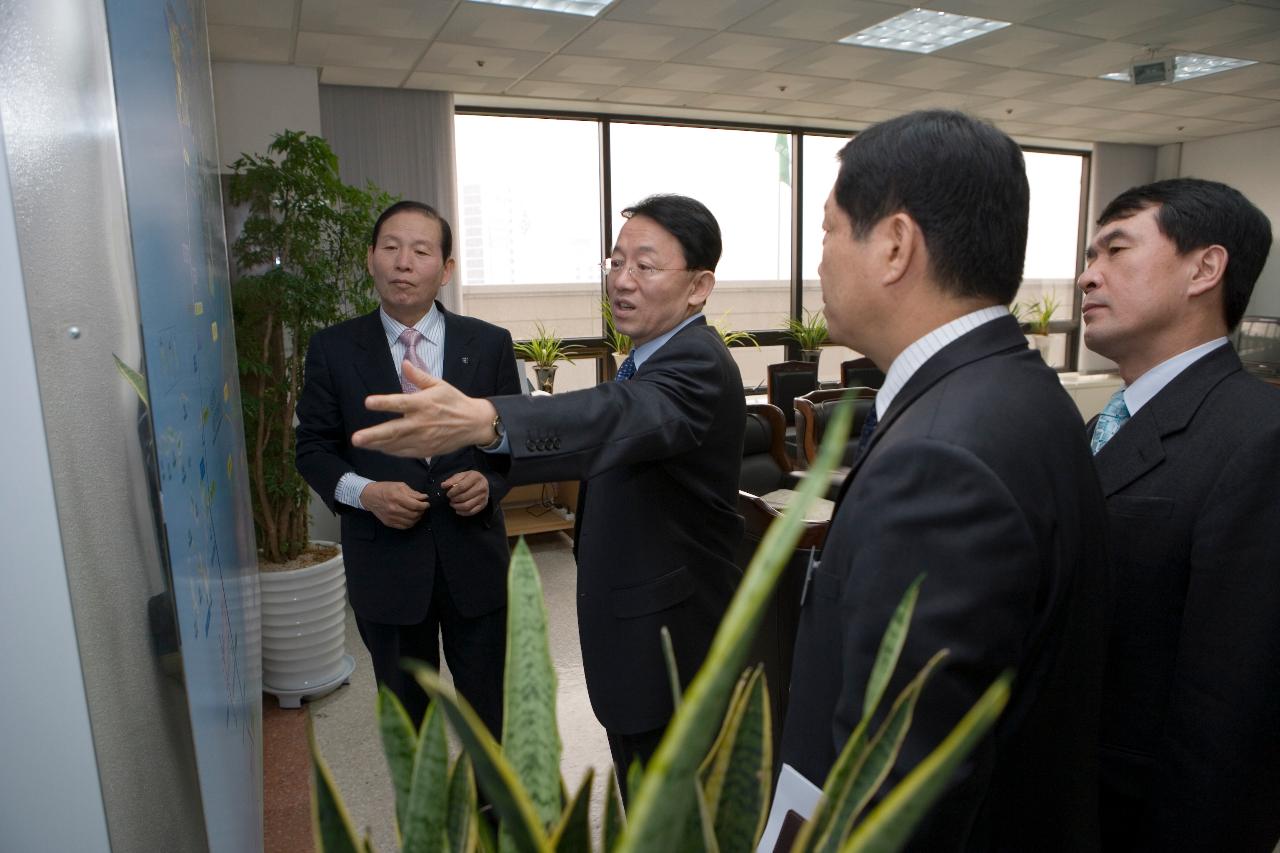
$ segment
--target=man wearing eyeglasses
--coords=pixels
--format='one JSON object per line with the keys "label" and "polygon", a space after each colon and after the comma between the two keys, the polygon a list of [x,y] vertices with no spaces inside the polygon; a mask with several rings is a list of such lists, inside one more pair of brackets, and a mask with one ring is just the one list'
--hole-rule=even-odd
{"label": "man wearing eyeglasses", "polygon": [[586,481],[578,509],[575,549],[578,562],[577,607],[586,681],[595,714],[606,730],[620,781],[633,760],[647,761],[656,749],[673,708],[660,637],[663,625],[670,631],[680,680],[686,685],[700,666],[741,574],[732,560],[744,531],[735,503],[746,417],[740,371],[716,332],[701,314],[714,285],[721,244],[718,222],[700,201],[677,195],[657,195],[628,208],[612,254],[604,262],[607,293],[617,328],[635,344],[614,382],[551,397],[504,396],[487,399],[469,398],[446,383],[404,368],[422,392],[368,398],[371,410],[404,413],[403,417],[354,434],[355,445],[405,456],[433,455],[473,444],[511,457],[508,481],[514,484],[575,478]]}

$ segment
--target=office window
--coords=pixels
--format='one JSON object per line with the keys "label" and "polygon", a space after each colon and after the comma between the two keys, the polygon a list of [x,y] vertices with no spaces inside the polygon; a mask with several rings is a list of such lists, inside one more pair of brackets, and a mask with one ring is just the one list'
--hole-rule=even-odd
{"label": "office window", "polygon": [[[533,335],[537,321],[563,337],[597,337],[601,334],[599,261],[602,256],[602,218],[600,210],[599,124],[595,121],[458,114],[455,120],[455,140],[460,217],[456,237],[462,312],[507,328],[517,340]],[[586,359],[558,365],[556,390],[570,390],[596,384],[595,360]]]}
{"label": "office window", "polygon": [[[1080,155],[1029,151],[1024,153],[1031,194],[1027,250],[1022,283],[1016,301],[1021,307],[1048,299],[1058,303],[1051,316],[1054,322],[1075,320],[1074,286],[1080,254],[1079,239],[1084,158]],[[1051,338],[1047,361],[1052,367],[1065,368],[1070,340],[1068,333],[1055,333]],[[1023,320],[1033,311],[1024,307]]]}
{"label": "office window", "polygon": [[[815,312],[822,311],[823,301],[817,270],[822,254],[822,226],[825,202],[835,182],[839,167],[838,153],[849,141],[850,136],[823,136],[806,134],[802,137],[803,169],[801,204],[802,216],[801,261],[803,281],[802,303],[804,310]],[[819,380],[823,382],[840,382],[840,363],[860,355],[847,347],[831,345],[823,348],[819,363]]]}

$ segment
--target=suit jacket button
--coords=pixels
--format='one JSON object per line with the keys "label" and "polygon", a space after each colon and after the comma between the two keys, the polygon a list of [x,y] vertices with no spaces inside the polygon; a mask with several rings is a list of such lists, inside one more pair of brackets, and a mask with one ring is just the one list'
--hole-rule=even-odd
{"label": "suit jacket button", "polygon": [[536,442],[532,439],[528,439],[526,442],[526,446],[528,450],[532,451],[536,449]]}
{"label": "suit jacket button", "polygon": [[559,450],[560,446],[560,439],[556,438],[553,442],[553,449]]}

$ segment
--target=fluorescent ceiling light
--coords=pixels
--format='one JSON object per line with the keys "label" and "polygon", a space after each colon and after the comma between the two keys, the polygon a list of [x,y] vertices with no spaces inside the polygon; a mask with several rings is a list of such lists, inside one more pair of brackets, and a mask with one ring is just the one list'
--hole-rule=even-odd
{"label": "fluorescent ceiling light", "polygon": [[1009,23],[981,18],[915,8],[841,39],[840,43],[928,54],[943,48],[1007,27]]}
{"label": "fluorescent ceiling light", "polygon": [[594,17],[600,13],[612,0],[470,0],[470,2],[487,3],[489,4]]}
{"label": "fluorescent ceiling light", "polygon": [[[1178,82],[1256,64],[1256,61],[1199,54],[1177,54],[1174,59],[1175,70],[1172,82]],[[1100,75],[1100,79],[1122,82],[1131,82],[1131,69],[1125,69]]]}

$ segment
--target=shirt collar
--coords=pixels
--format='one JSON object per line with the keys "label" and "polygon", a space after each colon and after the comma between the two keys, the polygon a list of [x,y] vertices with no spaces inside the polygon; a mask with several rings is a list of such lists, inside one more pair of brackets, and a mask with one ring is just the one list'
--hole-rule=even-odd
{"label": "shirt collar", "polygon": [[1135,414],[1183,371],[1198,360],[1219,347],[1228,343],[1228,338],[1224,336],[1198,345],[1160,363],[1143,374],[1124,390],[1124,394],[1126,406],[1131,416]]}
{"label": "shirt collar", "polygon": [[[444,324],[443,314],[433,302],[428,312],[412,327],[418,330],[431,345],[438,345]],[[390,316],[381,306],[379,312],[383,327],[389,343],[393,345],[397,342],[402,332],[408,327]]]}
{"label": "shirt collar", "polygon": [[630,354],[637,370],[646,360],[656,352],[679,331],[703,315],[701,311],[687,318],[667,332],[643,344],[635,346]]}
{"label": "shirt collar", "polygon": [[885,380],[875,399],[877,419],[882,418],[896,396],[920,367],[941,349],[979,326],[1009,314],[1007,306],[996,305],[983,308],[964,315],[937,328],[915,341],[895,358],[886,374]]}

